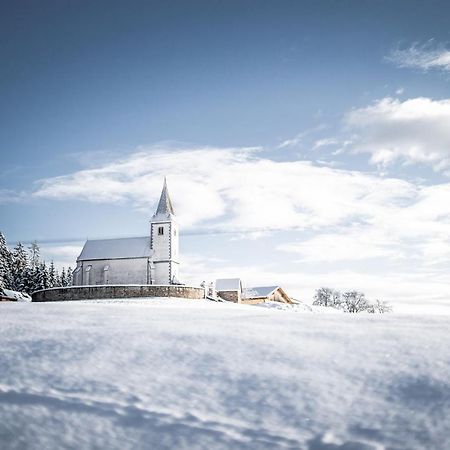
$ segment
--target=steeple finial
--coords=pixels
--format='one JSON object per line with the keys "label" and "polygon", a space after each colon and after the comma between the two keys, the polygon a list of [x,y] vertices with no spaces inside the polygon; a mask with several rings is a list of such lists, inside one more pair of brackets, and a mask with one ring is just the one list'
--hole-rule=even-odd
{"label": "steeple finial", "polygon": [[167,183],[166,177],[164,177],[164,183],[161,195],[155,215],[160,215],[158,214],[165,215],[174,215],[174,212],[171,200],[168,192]]}

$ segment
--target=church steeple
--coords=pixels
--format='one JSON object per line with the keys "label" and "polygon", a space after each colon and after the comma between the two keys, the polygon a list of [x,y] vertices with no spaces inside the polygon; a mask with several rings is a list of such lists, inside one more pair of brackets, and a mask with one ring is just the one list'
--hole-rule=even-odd
{"label": "church steeple", "polygon": [[166,178],[164,178],[164,183],[159,202],[155,213],[150,221],[150,247],[153,251],[151,259],[149,259],[148,272],[150,284],[176,284],[179,279],[179,227],[175,218],[173,206],[168,191]]}
{"label": "church steeple", "polygon": [[166,177],[164,177],[164,183],[157,209],[155,213],[155,216],[160,215],[168,216],[170,215],[174,215],[174,212],[172,203],[168,191]]}

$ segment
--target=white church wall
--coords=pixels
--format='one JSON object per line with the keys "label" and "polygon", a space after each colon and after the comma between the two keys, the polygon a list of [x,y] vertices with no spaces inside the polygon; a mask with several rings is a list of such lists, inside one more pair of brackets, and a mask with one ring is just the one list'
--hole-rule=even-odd
{"label": "white church wall", "polygon": [[171,274],[172,280],[174,279],[178,282],[180,281],[179,268],[179,263],[175,262],[172,262],[171,265]]}
{"label": "white church wall", "polygon": [[178,225],[172,220],[168,221],[159,221],[151,222],[152,244],[152,248],[154,251],[152,259],[153,259],[155,269],[154,274],[154,284],[166,284],[171,283],[174,276],[179,279],[178,259],[179,251],[179,234]]}
{"label": "white church wall", "polygon": [[[171,226],[170,222],[151,222],[152,243],[152,247],[154,251],[153,257],[154,261],[167,260],[171,259],[170,248],[170,244],[171,238],[170,234],[171,230]],[[162,234],[160,234],[162,229]]]}
{"label": "white church wall", "polygon": [[[135,258],[133,259],[97,260],[88,261],[88,260],[79,263],[80,270],[75,274],[74,281],[74,285],[92,285],[115,284],[148,284],[148,258]],[[107,266],[107,274],[104,273]]]}
{"label": "white church wall", "polygon": [[154,262],[155,272],[155,279],[153,284],[170,284],[170,280],[169,263],[167,262],[156,262],[155,264]]}
{"label": "white church wall", "polygon": [[172,222],[171,231],[171,259],[177,262],[179,261],[179,227],[177,223],[176,222]]}

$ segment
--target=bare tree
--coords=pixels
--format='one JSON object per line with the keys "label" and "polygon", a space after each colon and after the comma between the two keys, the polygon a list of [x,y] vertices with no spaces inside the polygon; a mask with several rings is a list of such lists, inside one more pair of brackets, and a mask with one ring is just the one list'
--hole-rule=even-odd
{"label": "bare tree", "polygon": [[314,296],[314,300],[313,305],[318,306],[333,307],[338,308],[341,304],[341,296],[340,292],[331,288],[324,287],[317,289]]}
{"label": "bare tree", "polygon": [[355,290],[346,292],[342,294],[337,290],[331,288],[323,287],[316,290],[314,297],[313,305],[318,306],[332,307],[343,310],[344,312],[357,313],[365,311],[369,313],[387,313],[392,312],[392,307],[385,301],[381,301],[377,299],[374,303],[368,301],[363,293]]}
{"label": "bare tree", "polygon": [[368,310],[369,304],[366,298],[364,293],[357,291],[347,291],[342,296],[342,301],[341,308],[346,312],[352,313],[356,313]]}
{"label": "bare tree", "polygon": [[375,312],[380,313],[388,313],[392,312],[392,306],[390,305],[385,301],[381,301],[377,299],[375,302],[375,304],[373,305]]}

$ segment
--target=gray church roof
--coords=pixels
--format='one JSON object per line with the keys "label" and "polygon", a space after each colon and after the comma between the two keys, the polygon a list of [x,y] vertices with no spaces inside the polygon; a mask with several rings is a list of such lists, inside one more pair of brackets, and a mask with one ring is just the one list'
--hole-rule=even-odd
{"label": "gray church roof", "polygon": [[164,178],[164,183],[161,195],[155,215],[155,216],[160,215],[167,215],[171,214],[174,215],[174,211],[172,203],[169,194],[167,186],[166,178]]}
{"label": "gray church roof", "polygon": [[78,261],[88,260],[109,259],[140,258],[152,256],[153,251],[150,247],[150,237],[134,237],[132,238],[106,239],[98,240],[88,240],[85,244],[79,257],[78,256]]}

